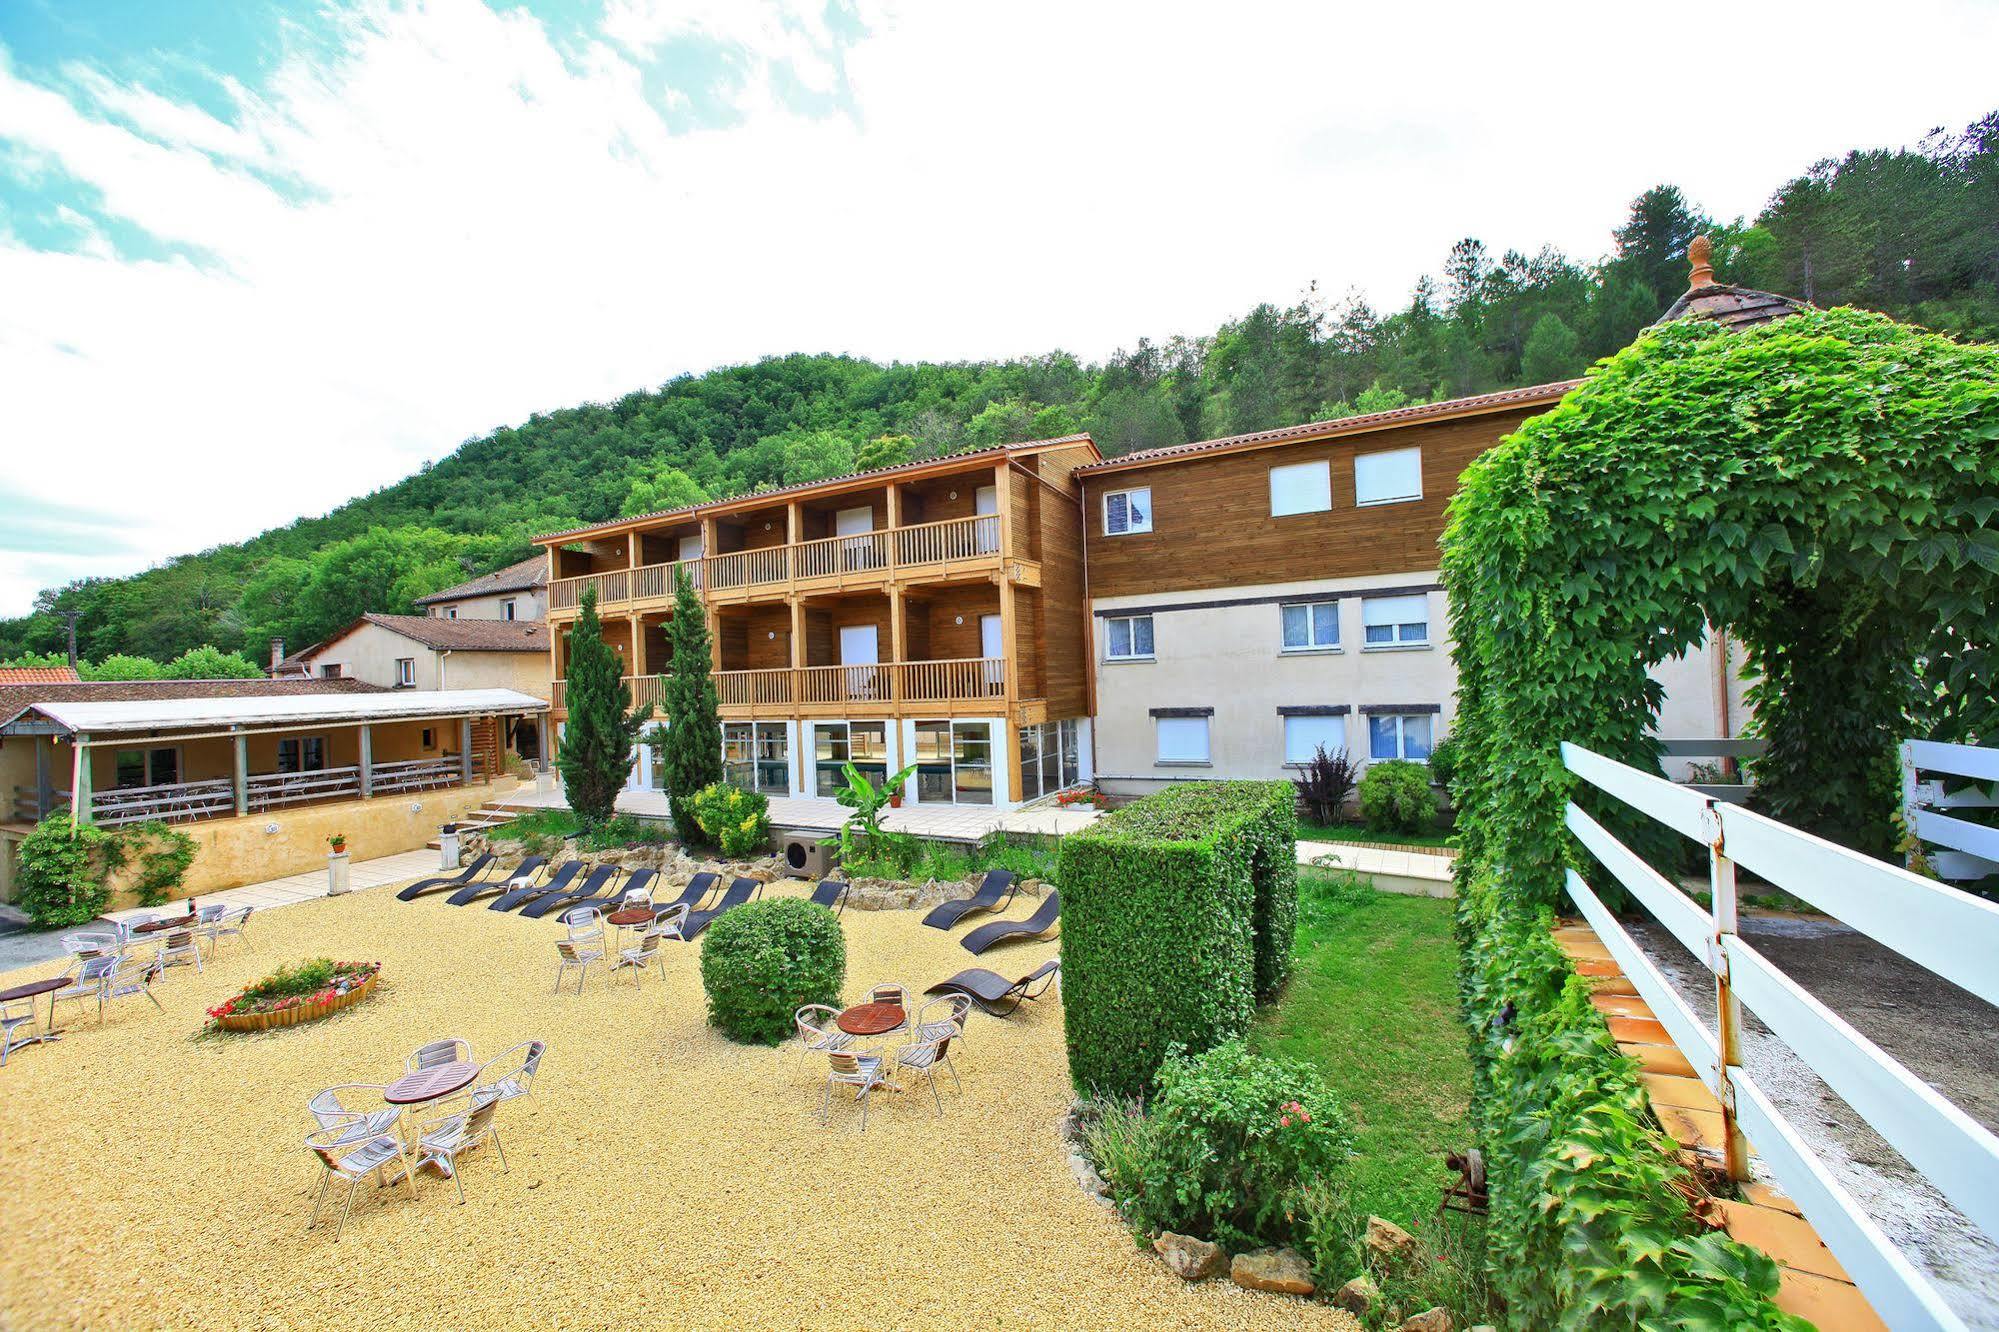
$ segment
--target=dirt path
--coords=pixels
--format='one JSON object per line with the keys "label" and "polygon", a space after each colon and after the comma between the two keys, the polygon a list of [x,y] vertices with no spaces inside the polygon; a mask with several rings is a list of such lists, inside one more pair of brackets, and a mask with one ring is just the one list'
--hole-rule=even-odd
{"label": "dirt path", "polygon": [[[1758,917],[1744,921],[1744,938],[1800,985],[1984,1126],[1999,1132],[1999,1010],[1835,921]],[[1999,1331],[1999,1245],[1982,1234],[1751,1014],[1745,1025],[1745,1066],[1835,1175],[1918,1267],[1928,1272],[1954,1310],[1973,1328]],[[1633,936],[1711,1030],[1714,1024],[1713,982],[1705,967],[1655,924],[1630,925]]]}

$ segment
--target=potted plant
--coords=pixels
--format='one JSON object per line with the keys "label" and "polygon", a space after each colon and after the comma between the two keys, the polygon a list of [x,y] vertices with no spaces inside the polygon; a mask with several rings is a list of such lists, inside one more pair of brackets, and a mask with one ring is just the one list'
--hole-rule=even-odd
{"label": "potted plant", "polygon": [[346,854],[346,839],[344,833],[337,832],[329,836],[328,843],[332,854],[337,855]]}

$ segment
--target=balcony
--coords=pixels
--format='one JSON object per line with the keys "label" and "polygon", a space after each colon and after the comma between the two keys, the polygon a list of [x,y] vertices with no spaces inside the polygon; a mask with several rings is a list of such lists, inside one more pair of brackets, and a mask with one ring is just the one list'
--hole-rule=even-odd
{"label": "balcony", "polygon": [[[747,601],[763,593],[822,592],[879,587],[908,573],[926,577],[990,574],[1002,566],[1000,516],[985,514],[762,548],[716,554],[705,558],[649,565],[552,580],[549,586],[550,613],[574,611],[588,587],[596,590],[600,608],[624,608],[667,601],[674,595],[676,569],[686,569],[692,582],[712,602]],[[1039,566],[1023,560],[1014,577],[1029,584],[1038,583]]]}
{"label": "balcony", "polygon": [[[155,821],[174,823],[233,816],[238,812],[233,777],[220,777],[151,786],[114,788],[91,792],[87,820],[103,827]],[[361,767],[345,766],[298,772],[249,774],[244,781],[245,813],[258,813],[297,804],[357,799],[364,795]],[[458,757],[375,763],[370,769],[367,795],[377,796],[458,786],[465,780]],[[48,810],[41,809],[35,793],[27,788],[15,788],[16,818],[28,823],[71,805],[71,791],[53,790]],[[486,781],[484,756],[473,754],[471,782]]]}
{"label": "balcony", "polygon": [[[993,711],[1005,705],[1007,659],[995,657],[871,664],[723,671],[713,674],[723,714],[735,720],[751,716],[849,716],[894,715],[968,705]],[[663,704],[665,675],[626,677],[634,700]],[[565,682],[557,680],[554,708],[565,709]]]}

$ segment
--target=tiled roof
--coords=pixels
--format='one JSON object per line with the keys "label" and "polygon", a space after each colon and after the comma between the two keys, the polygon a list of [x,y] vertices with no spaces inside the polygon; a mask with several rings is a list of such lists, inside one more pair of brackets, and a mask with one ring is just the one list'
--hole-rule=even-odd
{"label": "tiled roof", "polygon": [[1681,295],[1657,323],[1661,324],[1692,317],[1708,318],[1727,327],[1738,328],[1769,322],[1796,314],[1810,308],[1806,303],[1787,296],[1725,284],[1710,283],[1692,289]]}
{"label": "tiled roof", "polygon": [[426,605],[512,591],[528,591],[544,586],[547,580],[547,555],[538,554],[476,578],[418,599],[415,604]]}
{"label": "tiled roof", "polygon": [[628,517],[536,537],[539,543],[575,538],[645,522],[776,499],[820,489],[830,489],[855,481],[986,459],[997,459],[1014,453],[1032,450],[1037,452],[1070,445],[1096,446],[1091,436],[1087,432],[1047,439],[1017,442],[906,463],[870,469],[841,476],[759,491]]}
{"label": "tiled roof", "polygon": [[386,692],[379,687],[356,679],[227,679],[219,680],[173,680],[102,682],[70,682],[0,685],[0,716],[9,715],[22,707],[45,702],[127,702],[198,698],[255,698],[279,696]]}
{"label": "tiled roof", "polygon": [[362,623],[373,624],[438,650],[481,651],[546,652],[549,642],[547,626],[538,621],[455,618],[367,613],[346,630],[328,639],[317,651],[337,641]]}
{"label": "tiled roof", "polygon": [[63,683],[78,683],[82,680],[74,668],[67,666],[54,667],[0,667],[0,686]]}
{"label": "tiled roof", "polygon": [[1168,461],[1187,456],[1365,432],[1398,425],[1422,423],[1518,406],[1529,406],[1556,401],[1583,381],[1569,380],[1335,419],[1131,453],[1078,468],[1079,474],[1092,474]]}

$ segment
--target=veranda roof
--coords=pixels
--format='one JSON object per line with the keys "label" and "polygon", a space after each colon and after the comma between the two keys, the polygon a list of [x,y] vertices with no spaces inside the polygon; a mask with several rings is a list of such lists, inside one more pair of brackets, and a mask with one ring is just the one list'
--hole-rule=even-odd
{"label": "veranda roof", "polygon": [[36,721],[50,724],[61,733],[99,735],[194,729],[279,728],[320,724],[345,724],[506,713],[537,713],[549,710],[547,701],[508,688],[475,690],[415,691],[239,697],[192,697],[133,700],[44,701],[23,707],[0,721],[0,733],[50,729]]}

